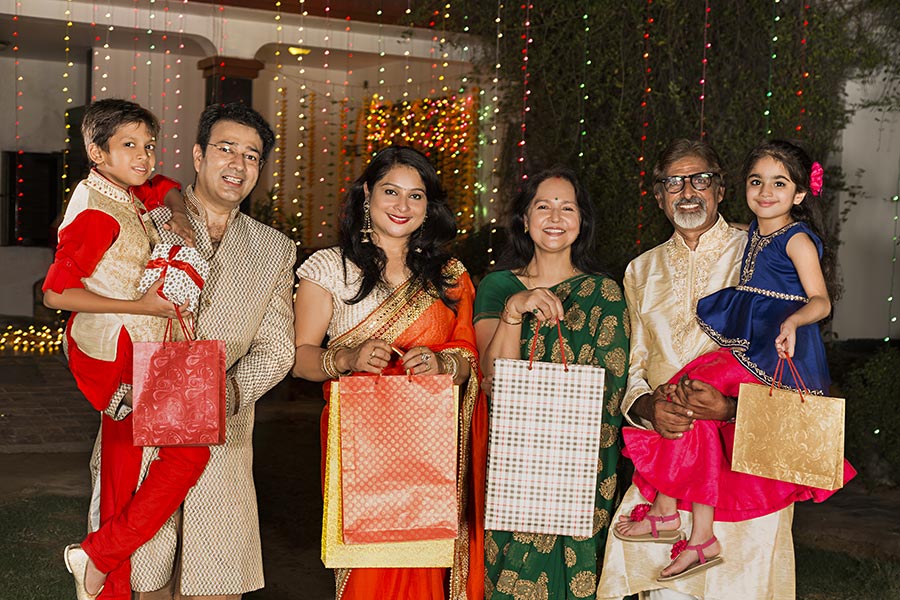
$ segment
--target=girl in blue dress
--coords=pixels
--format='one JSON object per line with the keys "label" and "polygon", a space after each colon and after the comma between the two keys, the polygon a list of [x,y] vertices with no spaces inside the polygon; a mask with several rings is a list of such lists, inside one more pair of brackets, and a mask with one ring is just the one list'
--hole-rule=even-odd
{"label": "girl in blue dress", "polygon": [[[804,150],[791,142],[776,140],[760,145],[749,153],[743,172],[748,205],[757,218],[750,226],[748,243],[743,258],[739,284],[701,299],[696,309],[701,327],[722,347],[691,362],[669,381],[675,385],[684,376],[711,384],[726,396],[737,397],[740,383],[771,383],[779,358],[791,357],[804,382],[794,381],[792,374],[785,374],[782,385],[822,395],[828,392],[829,377],[823,341],[817,323],[829,315],[836,286],[833,255],[822,243],[820,194],[822,185],[822,166],[812,162]],[[722,562],[721,548],[713,532],[713,521],[743,521],[778,511],[796,501],[811,499],[821,502],[834,492],[731,471],[734,434],[734,423],[698,420],[682,438],[668,441],[652,430],[624,428],[625,452],[635,463],[634,483],[653,504],[636,507],[629,520],[617,524],[614,534],[625,541],[671,541],[681,524],[677,509],[691,510],[693,523],[689,540],[678,542],[672,552],[672,562],[662,570],[659,581],[667,581],[687,576]],[[855,470],[845,461],[844,482],[855,476]]]}

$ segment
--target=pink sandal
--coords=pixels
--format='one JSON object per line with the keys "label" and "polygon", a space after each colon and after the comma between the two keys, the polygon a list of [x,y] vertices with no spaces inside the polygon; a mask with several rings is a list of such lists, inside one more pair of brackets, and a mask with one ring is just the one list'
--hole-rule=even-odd
{"label": "pink sandal", "polygon": [[656,516],[647,514],[651,506],[650,504],[641,504],[634,507],[629,517],[632,522],[639,522],[645,520],[650,522],[651,530],[650,534],[627,535],[619,533],[617,529],[613,526],[613,533],[616,538],[628,542],[641,542],[670,543],[679,541],[684,539],[684,534],[680,529],[672,530],[658,530],[657,523],[664,523],[676,520],[680,518],[678,513],[662,516]]}
{"label": "pink sandal", "polygon": [[657,582],[666,582],[679,579],[699,572],[724,562],[720,555],[707,559],[703,550],[717,541],[717,537],[713,536],[708,540],[702,544],[694,545],[687,545],[687,542],[683,540],[673,545],[671,556],[672,561],[685,551],[693,551],[697,553],[698,561],[683,571],[673,575],[657,577]]}

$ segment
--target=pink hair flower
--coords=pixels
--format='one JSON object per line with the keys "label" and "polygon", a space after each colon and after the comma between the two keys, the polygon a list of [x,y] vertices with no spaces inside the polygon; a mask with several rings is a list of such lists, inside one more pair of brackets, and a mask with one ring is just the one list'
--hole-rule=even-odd
{"label": "pink hair flower", "polygon": [[818,197],[821,193],[823,185],[823,166],[818,162],[814,162],[811,169],[810,178],[810,190],[814,196]]}

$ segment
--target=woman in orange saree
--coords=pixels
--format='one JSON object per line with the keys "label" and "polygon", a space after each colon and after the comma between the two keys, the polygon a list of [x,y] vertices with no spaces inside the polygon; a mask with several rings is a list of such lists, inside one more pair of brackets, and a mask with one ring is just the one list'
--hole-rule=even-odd
{"label": "woman in orange saree", "polygon": [[[453,568],[360,568],[336,570],[337,599],[346,600],[385,598],[419,600],[475,600],[483,597],[483,489],[487,423],[486,405],[479,398],[478,364],[472,318],[474,287],[462,264],[445,253],[444,247],[455,235],[456,227],[435,170],[424,156],[411,148],[391,147],[379,153],[351,188],[341,226],[341,245],[314,253],[298,270],[300,281],[295,302],[295,341],[298,348],[292,375],[314,381],[324,381],[327,400],[331,381],[344,374],[394,374],[408,372],[417,375],[451,374],[455,385],[460,385],[457,505],[459,533],[454,545]],[[328,405],[322,419],[323,460],[326,455]],[[327,349],[320,347],[327,335]]]}

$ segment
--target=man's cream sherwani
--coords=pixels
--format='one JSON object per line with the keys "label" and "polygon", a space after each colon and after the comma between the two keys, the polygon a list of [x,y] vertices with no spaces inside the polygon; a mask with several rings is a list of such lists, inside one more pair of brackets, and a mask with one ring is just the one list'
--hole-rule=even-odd
{"label": "man's cream sherwani", "polygon": [[[184,195],[196,237],[196,248],[210,264],[210,273],[202,291],[196,326],[197,337],[208,339],[222,339],[226,341],[227,394],[229,415],[238,402],[237,413],[227,418],[225,445],[211,447],[211,460],[194,488],[189,492],[183,506],[182,593],[192,595],[241,594],[264,587],[256,495],[252,473],[252,438],[256,400],[283,379],[293,364],[292,295],[296,245],[283,234],[235,210],[218,249],[214,249],[209,238],[203,210],[189,187]],[[172,573],[176,544],[176,529],[171,519],[150,542],[141,547],[132,557],[132,588],[141,591],[153,591],[167,583]],[[163,242],[180,243],[180,238],[160,229]],[[144,459],[144,470],[156,451],[147,448]],[[169,217],[153,214],[159,224]]]}
{"label": "man's cream sherwani", "polygon": [[[629,379],[621,410],[631,424],[640,427],[650,426],[629,413],[636,399],[665,383],[686,364],[700,355],[718,347],[698,326],[695,312],[698,299],[737,283],[747,233],[729,226],[720,215],[714,227],[701,236],[697,248],[692,251],[677,232],[667,241],[634,259],[627,267],[624,286],[632,327]],[[608,536],[603,567],[597,593],[598,599],[618,598],[635,593],[664,587],[707,600],[750,600],[791,599],[795,597],[794,558],[791,533],[793,506],[776,513],[745,522],[715,524],[715,532],[722,545],[723,564],[693,576],[663,584],[655,582],[660,570],[668,564],[671,546],[667,544],[624,542],[612,535]],[[617,522],[620,515],[628,515],[636,504],[647,502],[632,484],[612,521]],[[688,534],[691,527],[691,514],[681,510],[682,529]]]}

